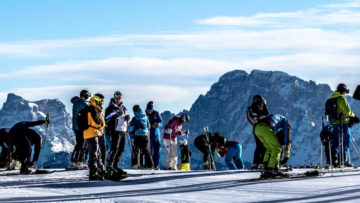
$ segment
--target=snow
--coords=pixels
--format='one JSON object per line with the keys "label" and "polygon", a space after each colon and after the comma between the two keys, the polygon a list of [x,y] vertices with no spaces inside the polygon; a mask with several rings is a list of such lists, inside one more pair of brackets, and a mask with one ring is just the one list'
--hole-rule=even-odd
{"label": "snow", "polygon": [[[106,181],[88,181],[88,171],[66,171],[59,169],[55,173],[44,175],[23,175],[5,176],[6,173],[14,173],[14,171],[6,171],[0,172],[0,202],[59,202],[63,201],[70,202],[181,202],[278,202],[308,202],[335,201],[358,202],[360,198],[360,171],[326,173],[322,178],[292,179],[286,179],[271,181],[238,182],[239,180],[259,177],[260,172],[251,172],[246,170],[209,172],[205,171],[164,171],[142,170],[127,170],[129,174],[146,174],[139,177],[129,177],[120,182]],[[296,169],[289,174],[303,173],[306,169]]]}

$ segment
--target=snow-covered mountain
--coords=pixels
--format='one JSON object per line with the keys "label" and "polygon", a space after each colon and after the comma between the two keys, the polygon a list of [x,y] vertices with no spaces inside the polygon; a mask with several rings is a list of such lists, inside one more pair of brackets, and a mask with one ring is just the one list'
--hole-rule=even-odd
{"label": "snow-covered mountain", "polygon": [[[244,71],[236,70],[224,74],[211,88],[205,95],[200,95],[191,108],[189,112],[191,119],[189,126],[193,136],[191,138],[192,143],[195,136],[201,133],[204,126],[209,126],[210,131],[218,131],[229,140],[233,140],[241,142],[243,149],[243,158],[248,168],[252,162],[255,145],[255,141],[252,134],[252,126],[247,122],[246,115],[246,109],[251,104],[253,95],[259,94],[263,96],[267,101],[268,106],[271,113],[278,113],[287,117],[290,120],[292,141],[291,157],[289,163],[292,165],[319,163],[320,157],[320,143],[319,134],[321,130],[322,115],[324,114],[324,106],[325,102],[333,92],[327,84],[317,84],[313,81],[305,81],[297,77],[288,75],[287,73],[275,71],[264,71],[254,70],[249,74]],[[201,154],[192,147],[193,151],[192,163],[192,167],[196,168],[200,167]],[[360,111],[360,102],[348,97],[350,105],[355,114],[359,115]],[[356,126],[352,129],[354,137],[358,137],[359,126]],[[351,148],[352,160],[357,162],[359,158]],[[218,168],[223,168],[224,160],[217,159],[217,164]]]}
{"label": "snow-covered mountain", "polygon": [[45,119],[46,113],[49,113],[52,123],[47,130],[44,125],[35,127],[34,128],[42,137],[43,141],[41,153],[37,165],[40,166],[44,155],[44,166],[57,167],[65,167],[67,164],[74,145],[73,131],[71,130],[72,124],[70,115],[66,111],[63,103],[56,99],[53,100],[47,99],[32,102],[28,101],[17,95],[11,93],[7,95],[7,99],[0,111],[0,126],[7,128],[11,128],[15,123],[22,121],[34,121],[42,119]]}

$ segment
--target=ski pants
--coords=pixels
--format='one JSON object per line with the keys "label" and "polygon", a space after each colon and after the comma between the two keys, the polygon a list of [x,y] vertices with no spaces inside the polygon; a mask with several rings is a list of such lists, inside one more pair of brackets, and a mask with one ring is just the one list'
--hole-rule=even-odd
{"label": "ski pants", "polygon": [[255,128],[253,128],[253,135],[255,139],[256,145],[255,151],[254,152],[253,165],[258,165],[263,163],[264,157],[264,156],[266,149],[261,141],[255,134]]}
{"label": "ski pants", "polygon": [[242,158],[242,146],[239,144],[232,144],[228,149],[226,153],[225,160],[225,162],[230,170],[243,169],[244,167],[244,165],[241,156]]}
{"label": "ski pants", "polygon": [[149,136],[135,136],[134,139],[134,146],[135,158],[137,159],[137,163],[138,165],[142,165],[141,161],[143,160],[139,157],[144,157],[145,161],[145,167],[148,168],[153,168],[154,166],[154,165],[150,151],[150,141]]}
{"label": "ski pants", "polygon": [[196,142],[194,143],[195,145],[199,150],[200,151],[203,153],[203,163],[205,163],[209,161],[209,147],[204,145],[204,144]]}
{"label": "ski pants", "polygon": [[83,137],[83,131],[81,130],[74,130],[74,131],[76,138],[76,144],[73,151],[71,158],[71,161],[74,162],[84,162],[87,160],[85,160],[87,152],[86,147],[86,143]]}
{"label": "ski pants", "polygon": [[150,140],[151,152],[154,164],[154,168],[155,167],[159,168],[159,162],[161,150],[160,133],[159,128],[151,128],[150,131]]}
{"label": "ski pants", "polygon": [[[343,153],[345,163],[347,160],[348,162],[348,157],[349,145],[351,140],[350,133],[350,129],[347,124],[342,124],[344,125],[333,125],[332,140],[332,146],[331,146],[333,154],[335,154],[336,157],[339,162],[341,157]],[[341,134],[343,135],[343,139],[344,147],[343,145],[344,150],[340,149],[337,151],[339,147],[339,138],[341,142],[342,137]]]}
{"label": "ski pants", "polygon": [[264,145],[266,149],[263,162],[268,162],[268,163],[267,167],[271,169],[279,168],[279,163],[281,156],[282,149],[280,144],[276,136],[276,133],[270,128],[268,124],[264,123],[259,123],[255,125],[255,133],[256,135]]}
{"label": "ski pants", "polygon": [[166,162],[165,167],[167,169],[171,168],[172,169],[176,169],[177,167],[178,156],[177,151],[177,139],[176,137],[174,141],[170,139],[164,139],[164,144],[166,149],[168,153]]}
{"label": "ski pants", "polygon": [[86,139],[86,142],[88,146],[89,158],[88,164],[90,171],[94,172],[100,170],[104,170],[104,166],[101,160],[101,152],[99,144],[99,137],[93,137],[95,138]]}
{"label": "ski pants", "polygon": [[114,167],[118,167],[118,163],[119,165],[120,158],[124,150],[126,137],[126,132],[121,132],[115,131],[111,133],[111,144],[110,151],[107,157],[107,161],[106,166],[108,167],[112,166]]}
{"label": "ski pants", "polygon": [[98,138],[98,140],[100,151],[100,157],[103,165],[105,165],[106,161],[106,157],[107,147],[105,140],[105,138],[106,137],[102,136]]}

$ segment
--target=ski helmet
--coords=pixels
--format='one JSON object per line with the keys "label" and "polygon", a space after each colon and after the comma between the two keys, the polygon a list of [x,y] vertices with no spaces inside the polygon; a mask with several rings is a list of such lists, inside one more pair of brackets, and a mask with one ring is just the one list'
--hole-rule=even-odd
{"label": "ski helmet", "polygon": [[226,138],[222,136],[218,136],[220,137],[216,137],[215,142],[216,142],[218,146],[225,146],[226,142]]}
{"label": "ski helmet", "polygon": [[253,95],[253,103],[263,103],[264,102],[264,98],[263,97],[259,95],[255,95],[254,97]]}
{"label": "ski helmet", "polygon": [[114,94],[114,99],[118,98],[122,96],[122,93],[120,91],[116,91]]}
{"label": "ski helmet", "polygon": [[87,90],[82,90],[80,93],[80,97],[86,99],[86,100],[91,97],[91,93]]}
{"label": "ski helmet", "polygon": [[344,94],[342,93],[348,94],[349,92],[350,91],[344,83],[340,83],[339,85],[338,83],[337,90],[336,91],[342,94]]}
{"label": "ski helmet", "polygon": [[183,113],[180,118],[181,118],[181,123],[188,123],[190,120],[190,118],[188,114],[187,113]]}
{"label": "ski helmet", "polygon": [[104,104],[105,100],[104,96],[102,94],[98,93],[97,93],[92,96],[94,97],[92,97],[97,104],[97,105],[102,106]]}

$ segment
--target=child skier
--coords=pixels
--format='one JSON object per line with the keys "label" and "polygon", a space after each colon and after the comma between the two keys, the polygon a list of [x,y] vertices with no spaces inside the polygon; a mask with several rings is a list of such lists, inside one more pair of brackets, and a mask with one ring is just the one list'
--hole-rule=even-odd
{"label": "child skier", "polygon": [[190,158],[192,154],[191,153],[189,150],[188,140],[186,139],[182,139],[184,140],[179,140],[180,147],[181,151],[181,162],[179,166],[178,165],[178,170],[190,171]]}

